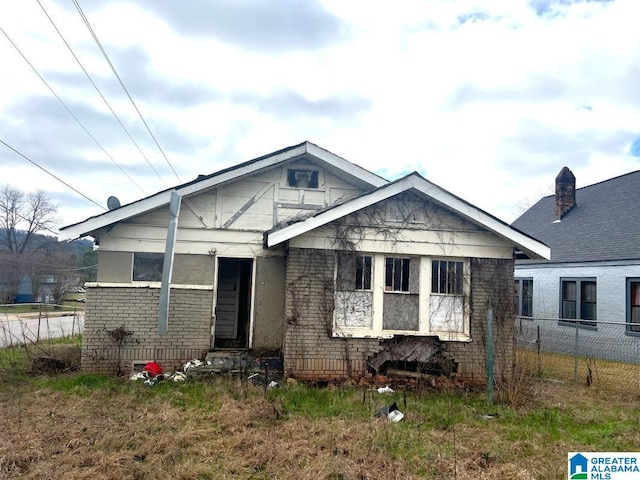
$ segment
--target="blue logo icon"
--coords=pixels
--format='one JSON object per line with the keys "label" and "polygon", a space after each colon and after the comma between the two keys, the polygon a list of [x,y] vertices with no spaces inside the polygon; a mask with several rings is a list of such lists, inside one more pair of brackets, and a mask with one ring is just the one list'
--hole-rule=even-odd
{"label": "blue logo icon", "polygon": [[588,459],[582,454],[578,453],[569,459],[569,480],[582,480],[588,478]]}

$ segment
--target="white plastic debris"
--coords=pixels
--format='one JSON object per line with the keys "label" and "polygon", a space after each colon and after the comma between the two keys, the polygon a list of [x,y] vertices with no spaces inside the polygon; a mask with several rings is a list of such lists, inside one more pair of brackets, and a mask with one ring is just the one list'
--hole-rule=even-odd
{"label": "white plastic debris", "polygon": [[271,381],[268,385],[269,388],[279,388],[279,383],[275,381]]}
{"label": "white plastic debris", "polygon": [[140,372],[136,372],[130,376],[130,381],[144,380],[148,379],[148,374],[146,371],[142,371]]}
{"label": "white plastic debris", "polygon": [[404,418],[404,414],[398,410],[395,410],[388,413],[388,420],[394,423],[398,423],[399,422]]}
{"label": "white plastic debris", "polygon": [[180,372],[176,372],[172,377],[171,379],[175,382],[182,382],[186,381],[187,377],[188,376],[184,373]]}
{"label": "white plastic debris", "polygon": [[184,372],[188,372],[190,369],[204,365],[203,364],[203,362],[197,359],[193,359],[193,360],[188,361],[184,364],[183,369]]}
{"label": "white plastic debris", "polygon": [[388,386],[382,387],[381,387],[377,389],[378,393],[394,393],[394,390],[387,385]]}

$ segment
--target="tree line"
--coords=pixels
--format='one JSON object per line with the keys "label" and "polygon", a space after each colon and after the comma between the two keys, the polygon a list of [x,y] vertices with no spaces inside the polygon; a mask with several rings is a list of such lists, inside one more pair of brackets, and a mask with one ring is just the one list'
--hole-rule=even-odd
{"label": "tree line", "polygon": [[24,299],[21,292],[28,292],[29,300],[61,304],[65,296],[73,287],[95,279],[96,272],[97,256],[91,241],[81,240],[65,243],[58,242],[52,229],[55,223],[57,206],[44,191],[26,192],[4,183],[0,188],[0,303],[11,304]]}

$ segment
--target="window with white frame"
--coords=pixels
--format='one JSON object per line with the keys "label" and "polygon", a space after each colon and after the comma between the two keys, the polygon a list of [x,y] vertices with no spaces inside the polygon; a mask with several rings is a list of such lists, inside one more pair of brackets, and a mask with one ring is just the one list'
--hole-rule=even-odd
{"label": "window with white frame", "polygon": [[627,278],[627,332],[640,333],[640,278]]}
{"label": "window with white frame", "polygon": [[560,316],[562,322],[578,323],[580,326],[597,327],[597,295],[596,280],[591,278],[566,279],[562,278],[560,284],[561,289]]}
{"label": "window with white frame", "polygon": [[336,324],[339,327],[372,327],[372,281],[373,259],[371,255],[357,254],[353,252],[339,252],[337,256],[335,304],[334,308]]}
{"label": "window with white frame", "polygon": [[399,258],[387,257],[385,260],[385,291],[390,292],[409,292],[410,260],[409,258]]}
{"label": "window with white frame", "polygon": [[454,295],[463,295],[463,262],[459,261],[439,260],[432,260],[432,285],[431,292],[435,294]]}
{"label": "window with white frame", "polygon": [[465,320],[465,303],[464,299],[465,287],[465,262],[459,260],[439,259],[432,259],[431,264],[431,294],[429,300],[430,331],[441,332],[455,334],[464,332]]}
{"label": "window with white frame", "polygon": [[372,272],[372,257],[365,255],[359,255],[355,257],[355,290],[371,290]]}
{"label": "window with white frame", "polygon": [[533,279],[529,278],[527,279],[524,278],[520,279],[515,279],[514,284],[514,310],[516,316],[527,317],[533,317]]}

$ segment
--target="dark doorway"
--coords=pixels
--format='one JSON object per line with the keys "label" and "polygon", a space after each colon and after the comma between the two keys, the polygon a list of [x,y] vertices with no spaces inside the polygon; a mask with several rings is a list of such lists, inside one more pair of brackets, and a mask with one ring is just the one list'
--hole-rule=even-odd
{"label": "dark doorway", "polygon": [[250,317],[251,293],[252,259],[219,258],[218,263],[218,276],[215,315],[214,348],[248,348],[248,337]]}

